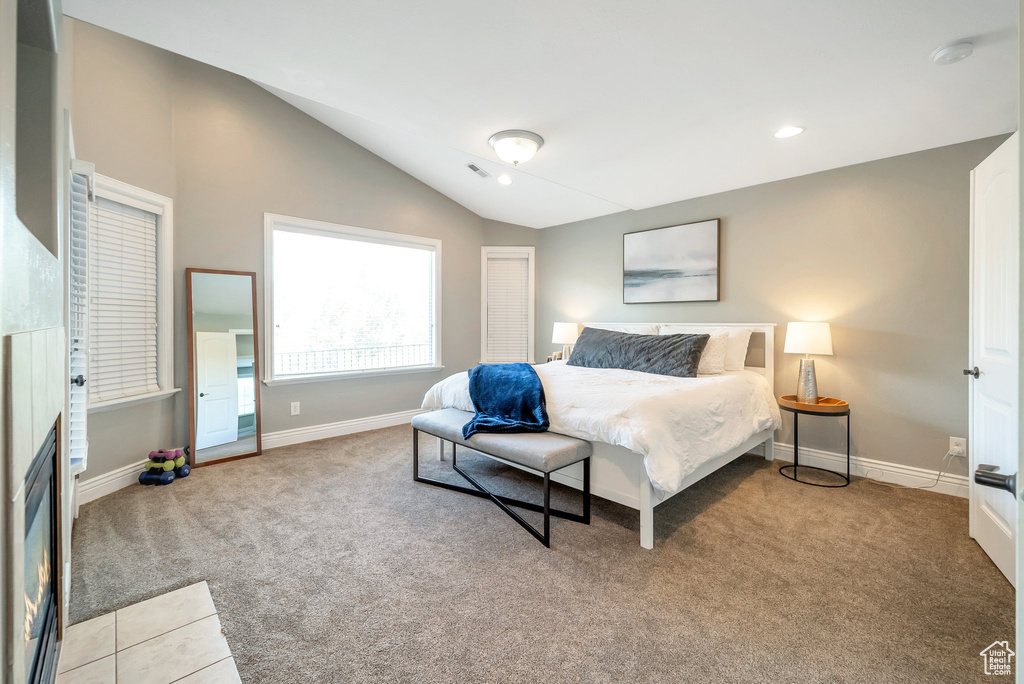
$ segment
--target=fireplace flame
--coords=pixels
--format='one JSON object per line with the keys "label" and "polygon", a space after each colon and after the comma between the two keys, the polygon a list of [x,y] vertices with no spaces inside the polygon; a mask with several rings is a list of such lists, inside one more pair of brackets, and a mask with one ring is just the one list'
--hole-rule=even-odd
{"label": "fireplace flame", "polygon": [[42,558],[37,568],[36,597],[30,597],[26,592],[25,599],[25,640],[27,644],[32,640],[32,629],[42,605],[48,589],[51,575],[51,567],[48,549],[44,549]]}

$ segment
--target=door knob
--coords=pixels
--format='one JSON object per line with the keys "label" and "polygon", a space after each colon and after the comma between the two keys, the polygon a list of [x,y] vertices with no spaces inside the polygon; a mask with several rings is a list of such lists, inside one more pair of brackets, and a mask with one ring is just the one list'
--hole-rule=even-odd
{"label": "door knob", "polygon": [[966,376],[971,376],[977,379],[980,375],[980,371],[978,367],[974,365],[973,369],[964,369],[962,373]]}
{"label": "door knob", "polygon": [[80,374],[75,377],[71,378],[71,384],[80,387],[84,386],[86,382],[85,376]]}
{"label": "door knob", "polygon": [[204,397],[205,395],[205,393],[201,393],[200,392],[199,397]]}
{"label": "door knob", "polygon": [[997,472],[1000,467],[986,464],[980,464],[974,475],[974,480],[976,484],[1005,490],[1016,496],[1016,480],[1017,474],[1007,475],[1001,474]]}

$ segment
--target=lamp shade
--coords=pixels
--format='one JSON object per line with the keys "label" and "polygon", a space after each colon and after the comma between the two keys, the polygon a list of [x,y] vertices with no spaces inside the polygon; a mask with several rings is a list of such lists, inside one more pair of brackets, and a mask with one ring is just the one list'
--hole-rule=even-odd
{"label": "lamp shade", "polygon": [[784,352],[789,353],[821,355],[833,355],[832,342],[829,323],[825,322],[789,322],[787,328]]}
{"label": "lamp shade", "polygon": [[543,138],[535,133],[523,130],[507,130],[496,133],[489,138],[488,142],[499,158],[506,162],[517,166],[521,163],[529,161],[536,153],[544,143]]}
{"label": "lamp shade", "polygon": [[580,331],[578,323],[566,322],[555,322],[553,328],[552,343],[557,344],[569,345],[574,344],[579,336]]}

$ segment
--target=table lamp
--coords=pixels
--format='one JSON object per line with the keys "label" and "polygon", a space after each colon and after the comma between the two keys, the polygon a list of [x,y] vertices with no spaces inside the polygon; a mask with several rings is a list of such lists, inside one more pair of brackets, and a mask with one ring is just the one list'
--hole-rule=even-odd
{"label": "table lamp", "polygon": [[563,344],[563,360],[568,360],[571,353],[571,346],[575,343],[579,336],[580,332],[580,328],[577,323],[567,322],[555,322],[553,327],[552,344]]}
{"label": "table lamp", "polygon": [[810,354],[823,355],[833,355],[832,343],[829,324],[825,322],[789,322],[787,329],[784,353],[805,354],[804,358],[800,360],[800,366],[797,389],[797,402],[811,404],[818,404],[818,393],[815,374],[814,361],[810,358]]}

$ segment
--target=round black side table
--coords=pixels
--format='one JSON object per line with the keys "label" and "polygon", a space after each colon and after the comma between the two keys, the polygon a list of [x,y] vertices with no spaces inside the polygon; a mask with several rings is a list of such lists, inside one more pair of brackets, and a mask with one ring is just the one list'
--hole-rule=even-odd
{"label": "round black side table", "polygon": [[[827,488],[837,488],[849,486],[850,481],[850,405],[845,401],[829,397],[819,397],[819,404],[809,404],[797,402],[795,395],[786,395],[779,397],[780,409],[791,412],[794,417],[794,431],[793,436],[794,462],[789,465],[781,466],[778,471],[786,478],[808,485]],[[799,432],[798,427],[800,415],[806,415],[840,417],[846,417],[847,436],[846,443],[847,447],[846,470],[845,474],[818,467],[799,464]],[[817,470],[843,479],[842,483],[830,484],[806,481],[799,478],[800,470]]]}

